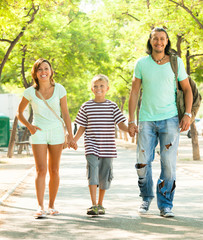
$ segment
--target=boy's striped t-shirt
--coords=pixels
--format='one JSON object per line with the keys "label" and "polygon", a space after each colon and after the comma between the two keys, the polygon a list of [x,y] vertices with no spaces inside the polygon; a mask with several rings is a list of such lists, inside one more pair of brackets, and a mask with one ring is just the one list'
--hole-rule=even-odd
{"label": "boy's striped t-shirt", "polygon": [[101,103],[95,102],[93,100],[89,100],[82,105],[77,115],[75,122],[81,126],[86,128],[84,136],[85,144],[85,155],[93,154],[99,157],[103,157],[116,158],[117,156],[115,141],[115,124],[126,121],[126,119],[118,107],[117,104],[109,100]]}

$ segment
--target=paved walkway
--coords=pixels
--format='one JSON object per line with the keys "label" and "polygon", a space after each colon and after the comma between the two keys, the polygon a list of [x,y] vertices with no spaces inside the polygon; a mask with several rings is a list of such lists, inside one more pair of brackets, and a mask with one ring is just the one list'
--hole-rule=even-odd
{"label": "paved walkway", "polygon": [[[137,175],[134,168],[135,160],[135,150],[128,147],[128,149],[121,147],[118,142],[118,159],[114,161],[114,179],[112,183],[111,189],[107,192],[104,203],[107,214],[103,216],[95,217],[90,217],[86,215],[86,210],[91,204],[87,185],[84,152],[83,146],[76,151],[72,150],[67,150],[63,152],[60,171],[61,181],[60,187],[56,202],[56,207],[62,214],[56,217],[48,217],[42,220],[36,220],[32,217],[35,212],[37,204],[35,194],[34,179],[33,158],[28,157],[24,158],[12,159],[10,163],[5,163],[0,164],[0,189],[7,184],[12,190],[12,181],[7,179],[13,179],[13,185],[22,182],[18,187],[0,206],[0,240],[17,239],[73,239],[85,240],[88,239],[106,239],[110,240],[131,239],[189,239],[203,239],[203,180],[203,161],[179,160],[177,164],[177,186],[174,203],[174,208],[175,218],[167,219],[160,217],[156,204],[156,199],[152,202],[150,210],[148,215],[140,217],[137,213],[137,209],[140,203],[139,193],[137,185]],[[155,182],[158,179],[159,173],[158,153],[153,164],[153,173]],[[48,202],[48,192],[46,192],[45,201],[46,206]],[[0,198],[6,194],[1,192]],[[186,143],[182,145],[185,147]]]}

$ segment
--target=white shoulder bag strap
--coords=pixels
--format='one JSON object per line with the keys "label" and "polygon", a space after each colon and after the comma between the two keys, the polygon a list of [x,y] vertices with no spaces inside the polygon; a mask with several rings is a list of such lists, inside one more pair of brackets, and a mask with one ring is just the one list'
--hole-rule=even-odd
{"label": "white shoulder bag strap", "polygon": [[61,121],[62,124],[64,129],[64,133],[66,133],[66,129],[65,128],[64,123],[61,119],[56,113],[49,105],[42,95],[38,90],[37,92],[44,102],[46,106],[50,109],[57,118],[57,119]]}

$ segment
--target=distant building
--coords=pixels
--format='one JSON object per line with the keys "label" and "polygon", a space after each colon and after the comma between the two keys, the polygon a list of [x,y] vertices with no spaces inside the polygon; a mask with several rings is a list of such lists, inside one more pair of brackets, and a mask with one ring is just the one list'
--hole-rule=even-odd
{"label": "distant building", "polygon": [[[15,94],[0,94],[0,114],[9,117],[10,120],[14,120],[21,98],[19,97]],[[28,111],[28,107],[25,112],[25,117],[27,118],[29,114]]]}

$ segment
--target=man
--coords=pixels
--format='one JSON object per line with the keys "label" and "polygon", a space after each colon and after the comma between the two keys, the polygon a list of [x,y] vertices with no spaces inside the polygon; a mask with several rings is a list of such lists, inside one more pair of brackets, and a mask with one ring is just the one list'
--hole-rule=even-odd
{"label": "man", "polygon": [[[147,45],[148,52],[148,56],[138,59],[135,67],[129,101],[129,124],[128,128],[131,138],[138,132],[137,155],[137,164],[135,165],[138,175],[138,183],[140,190],[140,195],[143,201],[138,211],[142,214],[146,213],[149,209],[150,204],[154,196],[153,190],[152,169],[152,164],[155,154],[155,148],[159,141],[160,147],[160,152],[161,172],[157,184],[157,204],[160,211],[160,215],[164,217],[175,217],[172,211],[174,194],[176,185],[176,160],[179,141],[179,133],[188,130],[190,123],[192,100],[192,93],[186,72],[182,60],[178,57],[178,80],[183,90],[185,98],[185,114],[179,124],[175,95],[176,87],[175,76],[171,68],[170,61],[170,48],[171,44],[167,32],[162,28],[154,28],[150,34]],[[139,114],[139,126],[135,126],[134,116],[138,100],[141,83],[143,92],[141,106]]]}

